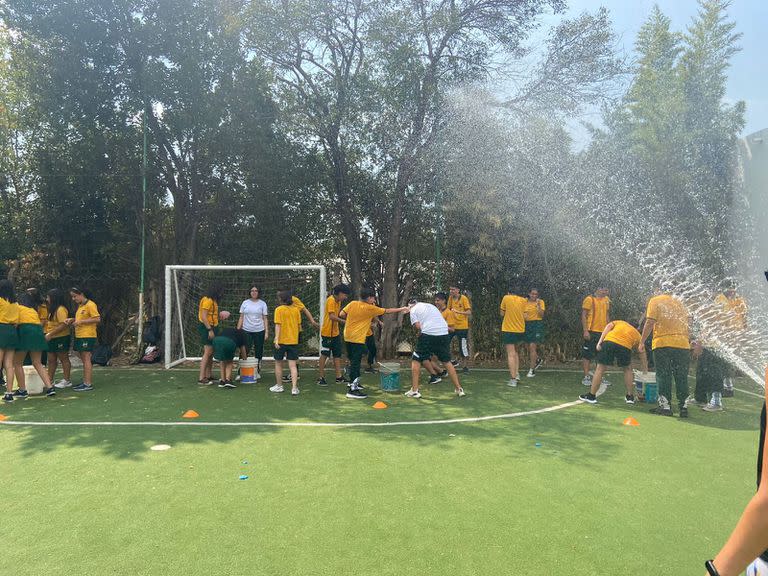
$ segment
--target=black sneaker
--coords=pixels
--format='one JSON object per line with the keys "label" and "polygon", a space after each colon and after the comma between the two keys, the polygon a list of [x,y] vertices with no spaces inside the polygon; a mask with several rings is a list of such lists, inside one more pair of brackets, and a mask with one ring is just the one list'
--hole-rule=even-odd
{"label": "black sneaker", "polygon": [[282,377],[282,381],[285,382],[291,382],[291,378],[290,374],[284,374]]}
{"label": "black sneaker", "polygon": [[224,388],[225,386],[225,381],[223,380],[219,380],[218,385],[219,388]]}
{"label": "black sneaker", "polygon": [[455,367],[458,367],[460,365],[460,361],[458,360],[451,360],[451,364]]}
{"label": "black sneaker", "polygon": [[378,370],[373,367],[369,367],[365,369],[364,372],[373,374],[378,373]]}
{"label": "black sneaker", "polygon": [[598,402],[597,397],[591,393],[587,393],[579,396],[579,399],[585,402],[592,404],[597,404]]}
{"label": "black sneaker", "polygon": [[663,408],[660,406],[655,407],[649,410],[650,413],[659,415],[664,416],[673,416],[673,412],[671,408]]}
{"label": "black sneaker", "polygon": [[327,382],[324,377],[322,377],[318,379],[316,384],[319,386],[323,387],[327,387],[328,386]]}
{"label": "black sneaker", "polygon": [[635,399],[633,395],[625,395],[625,403],[628,404],[633,404],[635,403]]}
{"label": "black sneaker", "polygon": [[45,395],[50,397],[56,395],[56,389],[52,386],[44,391]]}
{"label": "black sneaker", "polygon": [[466,366],[464,366],[462,370],[462,372],[466,374],[470,372],[469,368]]}
{"label": "black sneaker", "polygon": [[436,375],[431,375],[429,379],[429,384],[434,384],[438,383],[442,381],[441,377]]}
{"label": "black sneaker", "polygon": [[231,389],[236,388],[236,385],[230,380],[225,380],[223,383],[223,387],[225,388],[229,388]]}
{"label": "black sneaker", "polygon": [[354,389],[350,388],[346,394],[346,398],[360,399],[364,399],[368,397],[363,390],[359,388]]}
{"label": "black sneaker", "polygon": [[440,378],[444,378],[448,376],[448,372],[447,370],[443,370],[439,375]]}
{"label": "black sneaker", "polygon": [[544,361],[543,358],[539,357],[533,369],[534,371],[534,372],[543,365]]}
{"label": "black sneaker", "polygon": [[20,398],[24,398],[28,397],[28,393],[26,389],[18,389],[13,392],[13,396]]}
{"label": "black sneaker", "polygon": [[7,403],[11,403],[14,401],[14,397],[12,393],[5,393],[3,397],[3,401]]}
{"label": "black sneaker", "polygon": [[722,397],[725,398],[732,397],[734,396],[734,392],[733,388],[724,388],[722,392]]}
{"label": "black sneaker", "polygon": [[337,383],[343,383],[350,384],[351,382],[349,378],[345,375],[336,378],[335,381]]}
{"label": "black sneaker", "polygon": [[687,407],[684,406],[680,408],[679,413],[679,417],[682,418],[688,418],[689,415]]}

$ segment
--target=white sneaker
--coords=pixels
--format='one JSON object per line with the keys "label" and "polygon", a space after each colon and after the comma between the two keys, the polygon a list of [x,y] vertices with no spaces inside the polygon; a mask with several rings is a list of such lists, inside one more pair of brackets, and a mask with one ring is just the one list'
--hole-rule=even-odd
{"label": "white sneaker", "polygon": [[592,377],[590,376],[585,376],[582,381],[582,384],[585,386],[590,386],[591,388],[592,381]]}
{"label": "white sneaker", "polygon": [[527,377],[530,378],[534,377],[535,375],[534,371],[531,369],[530,368],[527,374]]}
{"label": "white sneaker", "polygon": [[703,404],[701,403],[700,403],[696,400],[694,395],[689,395],[686,399],[684,403],[684,407],[686,408],[690,408],[692,406],[698,406]]}
{"label": "white sneaker", "polygon": [[294,396],[298,396],[300,392],[301,391],[297,388],[293,389],[292,388],[291,395]]}
{"label": "white sneaker", "polygon": [[410,389],[404,394],[406,397],[417,398],[421,398],[422,396],[418,390],[413,391],[415,390]]}
{"label": "white sneaker", "polygon": [[235,378],[236,381],[240,381],[241,380],[241,376],[238,374]]}
{"label": "white sneaker", "polygon": [[458,397],[462,397],[466,396],[465,392],[464,392],[463,388],[460,387],[456,392],[456,394]]}
{"label": "white sneaker", "polygon": [[269,388],[270,392],[280,393],[284,391],[284,389],[282,385],[281,384],[277,384]]}
{"label": "white sneaker", "polygon": [[67,388],[72,386],[72,382],[64,379],[63,379],[58,382],[55,383],[54,386],[59,389]]}
{"label": "white sneaker", "polygon": [[256,372],[254,377],[255,379],[255,381],[257,381],[261,379],[261,374],[257,372]]}
{"label": "white sneaker", "polygon": [[512,378],[508,381],[507,385],[511,387],[517,387],[518,384],[518,380],[516,378]]}
{"label": "white sneaker", "polygon": [[721,411],[724,409],[723,408],[722,404],[718,404],[713,402],[709,402],[709,403],[702,407],[703,410],[709,412],[714,412]]}
{"label": "white sneaker", "polygon": [[601,381],[600,385],[596,393],[596,396],[600,396],[605,393],[609,384],[609,383],[603,380],[604,381]]}

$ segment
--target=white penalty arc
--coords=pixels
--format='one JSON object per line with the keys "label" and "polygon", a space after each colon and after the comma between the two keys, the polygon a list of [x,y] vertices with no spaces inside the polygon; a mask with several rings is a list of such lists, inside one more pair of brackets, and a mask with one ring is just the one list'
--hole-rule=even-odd
{"label": "white penalty arc", "polygon": [[382,422],[354,422],[344,423],[322,422],[221,422],[187,421],[164,422],[158,421],[106,421],[102,422],[94,421],[66,422],[44,421],[22,421],[8,420],[0,422],[0,426],[46,426],[50,427],[65,426],[104,427],[133,426],[187,427],[191,426],[204,427],[284,427],[307,428],[315,427],[338,428],[383,427],[456,424],[472,423],[515,418],[552,412],[583,404],[579,400],[533,410],[496,415],[436,420],[425,420]]}

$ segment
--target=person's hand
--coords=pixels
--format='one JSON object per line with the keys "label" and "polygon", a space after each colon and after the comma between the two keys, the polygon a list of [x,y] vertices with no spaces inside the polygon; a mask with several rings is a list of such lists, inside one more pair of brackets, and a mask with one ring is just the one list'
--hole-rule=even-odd
{"label": "person's hand", "polygon": [[316,329],[320,328],[320,324],[316,321],[313,321],[312,324]]}
{"label": "person's hand", "polygon": [[70,326],[75,322],[75,319],[73,318],[68,318],[64,320],[64,324]]}
{"label": "person's hand", "polygon": [[602,344],[600,343],[596,345],[596,349],[597,351],[601,351],[602,349]]}
{"label": "person's hand", "polygon": [[645,346],[643,342],[640,342],[638,345],[638,352],[642,354],[643,353],[645,352]]}
{"label": "person's hand", "polygon": [[51,337],[50,333],[46,333],[45,336],[46,341],[50,341],[51,339]]}
{"label": "person's hand", "polygon": [[274,347],[275,349],[279,349],[279,345],[277,339],[275,339],[274,342]]}
{"label": "person's hand", "polygon": [[213,329],[211,327],[208,331],[208,339],[211,340],[214,338],[215,334]]}
{"label": "person's hand", "polygon": [[585,330],[583,333],[583,339],[587,341],[591,340],[591,336],[588,330]]}

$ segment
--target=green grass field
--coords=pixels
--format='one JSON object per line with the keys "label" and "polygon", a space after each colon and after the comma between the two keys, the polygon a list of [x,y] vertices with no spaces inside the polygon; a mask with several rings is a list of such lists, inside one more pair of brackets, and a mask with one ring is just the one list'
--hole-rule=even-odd
{"label": "green grass field", "polygon": [[[549,412],[473,423],[343,427],[298,427],[253,425],[257,423],[365,423],[408,422],[499,415],[541,409],[574,401],[582,390],[578,373],[543,372],[516,389],[507,388],[504,372],[475,371],[463,380],[468,397],[456,399],[448,382],[425,388],[422,401],[377,391],[377,376],[365,377],[372,393],[366,401],[346,400],[339,385],[323,390],[314,386],[314,370],[304,369],[299,398],[268,393],[273,376],[266,374],[267,384],[243,385],[234,390],[198,388],[194,371],[106,368],[95,372],[96,392],[79,394],[67,390],[52,399],[35,398],[0,407],[8,421],[0,426],[0,480],[6,489],[0,520],[6,545],[0,557],[0,574],[27,575],[478,575],[702,574],[703,561],[717,553],[754,489],[760,398],[738,391],[723,413],[708,414],[694,408],[689,420],[651,416],[646,405],[625,406],[617,375],[598,406],[578,404]],[[14,426],[7,422],[179,422],[187,408],[200,412],[196,423],[242,423],[235,426],[181,425],[94,426],[90,425]],[[759,394],[753,383],[739,381],[737,388]],[[637,428],[621,426],[630,414],[641,423]],[[172,445],[165,453],[149,450],[155,444]],[[391,405],[385,410],[371,409],[377,399]]]}

